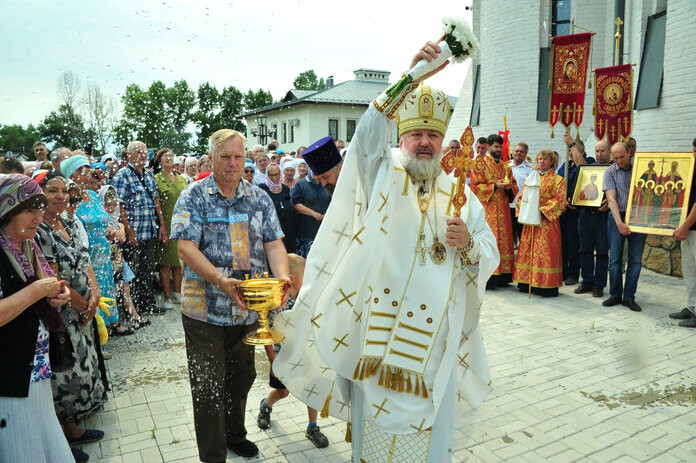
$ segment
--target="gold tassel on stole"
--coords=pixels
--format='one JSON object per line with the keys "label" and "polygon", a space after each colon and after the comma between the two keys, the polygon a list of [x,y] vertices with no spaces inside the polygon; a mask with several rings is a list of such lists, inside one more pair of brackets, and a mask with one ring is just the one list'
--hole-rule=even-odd
{"label": "gold tassel on stole", "polygon": [[357,380],[359,376],[361,364],[363,360],[361,357],[356,365],[356,366],[353,377],[354,380]]}
{"label": "gold tassel on stole", "polygon": [[384,367],[383,365],[380,369],[380,374],[379,378],[378,385],[383,386],[384,384]]}
{"label": "gold tassel on stole", "polygon": [[349,420],[347,423],[347,427],[345,437],[345,442],[351,443],[352,442],[352,438],[351,423]]}
{"label": "gold tassel on stole", "polygon": [[329,408],[330,402],[332,398],[332,392],[334,387],[335,381],[332,381],[332,384],[331,389],[329,393],[326,398],[325,402],[322,409],[320,413],[320,417],[324,418],[328,418],[329,414]]}

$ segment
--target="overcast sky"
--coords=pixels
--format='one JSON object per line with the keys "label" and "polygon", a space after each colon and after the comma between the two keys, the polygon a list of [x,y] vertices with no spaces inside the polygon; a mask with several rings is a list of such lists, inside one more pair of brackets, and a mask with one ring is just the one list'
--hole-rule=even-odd
{"label": "overcast sky", "polygon": [[[411,57],[425,41],[440,36],[442,16],[463,16],[471,22],[468,0],[440,0],[428,2],[363,0],[341,1],[300,0],[294,1],[266,0],[224,1],[202,0],[131,0],[109,1],[64,0],[60,1],[0,0],[2,13],[0,17],[1,42],[0,47],[0,124],[36,124],[59,104],[56,94],[56,81],[63,70],[77,71],[83,84],[96,81],[107,95],[119,99],[127,84],[134,83],[146,88],[155,80],[161,80],[167,85],[184,78],[194,90],[207,80],[218,88],[233,85],[242,91],[261,88],[271,91],[275,100],[291,89],[294,78],[301,72],[313,68],[319,77],[333,75],[336,84],[353,78],[353,70],[364,68],[392,70],[392,82],[406,70]],[[429,82],[451,95],[458,96],[468,68],[466,64],[452,65]]]}

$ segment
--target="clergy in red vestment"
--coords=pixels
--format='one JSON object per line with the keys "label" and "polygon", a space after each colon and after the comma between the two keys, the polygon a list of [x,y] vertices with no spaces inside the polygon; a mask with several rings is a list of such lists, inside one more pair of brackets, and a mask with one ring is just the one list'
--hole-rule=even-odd
{"label": "clergy in red vestment", "polygon": [[500,264],[487,284],[487,288],[493,288],[499,286],[505,286],[512,281],[512,275],[515,263],[512,224],[509,204],[517,194],[519,190],[510,171],[507,183],[506,178],[507,163],[501,160],[503,139],[500,135],[492,134],[487,139],[489,150],[488,155],[476,156],[470,183],[471,190],[478,198],[484,207],[487,222],[496,238],[500,257]]}
{"label": "clergy in red vestment", "polygon": [[[541,150],[537,155],[537,162],[540,179],[539,185],[538,206],[541,213],[541,222],[539,226],[524,225],[518,249],[517,259],[513,278],[518,284],[519,290],[523,292],[529,291],[530,274],[531,269],[531,291],[544,297],[553,297],[558,296],[558,287],[563,285],[561,234],[559,217],[566,207],[566,184],[564,178],[556,174],[554,170],[557,161],[554,152],[550,150]],[[518,200],[516,211],[519,217],[521,204]]]}

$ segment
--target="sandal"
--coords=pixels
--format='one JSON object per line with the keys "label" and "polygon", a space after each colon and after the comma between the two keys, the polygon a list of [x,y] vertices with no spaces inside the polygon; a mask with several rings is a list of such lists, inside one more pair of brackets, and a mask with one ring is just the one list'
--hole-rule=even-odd
{"label": "sandal", "polygon": [[135,334],[133,328],[127,327],[119,324],[117,325],[112,325],[109,329],[109,337],[127,336]]}

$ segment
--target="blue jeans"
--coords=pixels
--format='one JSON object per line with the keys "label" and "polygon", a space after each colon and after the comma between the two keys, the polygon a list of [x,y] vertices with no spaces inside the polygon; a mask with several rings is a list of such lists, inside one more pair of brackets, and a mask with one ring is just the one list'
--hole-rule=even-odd
{"label": "blue jeans", "polygon": [[592,213],[583,209],[580,213],[578,223],[578,230],[580,242],[581,276],[581,285],[601,289],[605,288],[607,281],[609,243],[607,235],[607,222],[608,212],[598,212]]}
{"label": "blue jeans", "polygon": [[[645,242],[647,235],[638,233],[632,233],[628,235],[621,235],[613,217],[609,216],[607,220],[607,226],[610,248],[610,294],[612,297],[624,300],[634,300],[636,289],[642,266],[642,256]],[[624,246],[627,241],[628,245],[628,253],[625,285],[622,280],[622,259]],[[624,215],[622,212],[622,220]]]}

